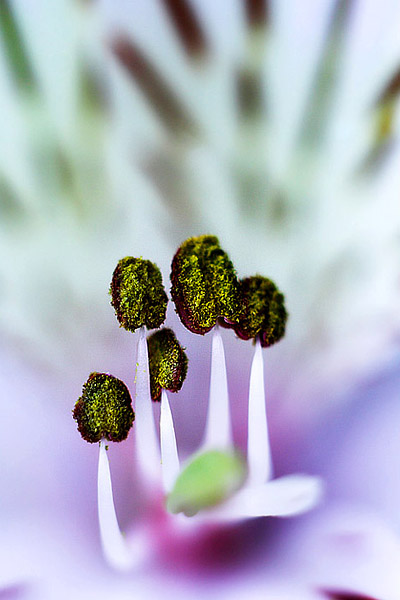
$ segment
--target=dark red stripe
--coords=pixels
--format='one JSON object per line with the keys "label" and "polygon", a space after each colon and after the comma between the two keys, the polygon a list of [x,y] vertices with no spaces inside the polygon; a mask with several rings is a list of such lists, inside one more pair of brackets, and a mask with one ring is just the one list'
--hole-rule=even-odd
{"label": "dark red stripe", "polygon": [[396,97],[400,92],[400,67],[392,77],[387,85],[383,90],[378,99],[378,104],[386,103],[388,101]]}
{"label": "dark red stripe", "polygon": [[195,128],[194,124],[174,92],[152,64],[137,46],[132,42],[124,38],[120,37],[113,40],[111,44],[111,48],[114,54],[125,68],[138,85],[146,97],[153,110],[157,113],[166,126],[176,132],[180,130],[193,132]]}
{"label": "dark red stripe", "polygon": [[263,104],[262,95],[263,97],[260,75],[248,70],[239,70],[237,77],[237,85],[238,105],[241,114],[246,117],[250,117],[258,114],[262,111]]}
{"label": "dark red stripe", "polygon": [[320,593],[331,600],[378,600],[377,598],[357,593],[351,591],[328,589],[324,589],[320,590]]}
{"label": "dark red stripe", "polygon": [[268,20],[268,0],[245,0],[245,5],[247,20],[250,26],[257,26],[266,24]]}
{"label": "dark red stripe", "polygon": [[197,55],[206,51],[207,43],[204,32],[199,22],[196,14],[189,2],[185,0],[162,0],[163,3],[187,53],[191,55]]}

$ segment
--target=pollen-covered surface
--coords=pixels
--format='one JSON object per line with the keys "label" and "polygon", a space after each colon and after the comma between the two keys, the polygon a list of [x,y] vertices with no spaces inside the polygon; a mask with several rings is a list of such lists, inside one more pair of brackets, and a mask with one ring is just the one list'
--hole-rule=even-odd
{"label": "pollen-covered surface", "polygon": [[108,374],[95,372],[90,375],[82,390],[82,395],[76,402],[72,417],[78,422],[78,429],[85,441],[92,443],[99,442],[103,437],[109,441],[118,442],[126,439],[135,418],[130,393],[122,381]]}
{"label": "pollen-covered surface", "polygon": [[188,360],[186,354],[176,338],[174,332],[170,329],[164,327],[147,338],[148,347],[151,396],[154,401],[160,401],[162,387],[172,392],[176,392],[180,390],[186,377],[188,364]]}
{"label": "pollen-covered surface", "polygon": [[214,327],[218,318],[221,317],[230,322],[237,322],[242,308],[239,282],[234,267],[228,256],[221,248],[217,237],[206,235],[187,239],[180,247],[173,258],[171,274],[171,293],[178,315],[185,326],[194,333],[204,334]]}
{"label": "pollen-covered surface", "polygon": [[163,286],[161,273],[157,266],[150,261],[141,258],[125,257],[118,262],[113,274],[110,288],[111,302],[120,325],[129,331],[134,331],[144,325],[149,329],[159,328],[165,320],[168,299]]}
{"label": "pollen-covered surface", "polygon": [[267,278],[258,275],[241,280],[241,285],[244,311],[237,325],[233,325],[234,330],[239,337],[243,339],[247,339],[259,337],[262,347],[268,347],[278,341],[284,336],[286,323],[288,316],[284,303],[284,297],[273,282]]}

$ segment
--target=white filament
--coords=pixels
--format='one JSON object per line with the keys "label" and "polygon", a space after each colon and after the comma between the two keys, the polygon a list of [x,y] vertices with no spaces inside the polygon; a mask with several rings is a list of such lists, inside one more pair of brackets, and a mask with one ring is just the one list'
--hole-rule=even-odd
{"label": "white filament", "polygon": [[204,449],[215,449],[213,448],[228,449],[232,447],[232,436],[230,418],[228,390],[225,357],[223,342],[218,325],[216,325],[213,332],[212,349],[210,387],[208,412],[206,430],[204,444]]}
{"label": "white filament", "polygon": [[249,472],[248,481],[248,485],[257,485],[262,484],[272,478],[273,472],[270,445],[269,440],[265,399],[263,358],[261,344],[259,339],[257,339],[255,352],[251,369],[249,393],[248,422],[248,468]]}
{"label": "white filament", "polygon": [[164,491],[168,493],[172,491],[175,482],[179,474],[180,468],[174,427],[172,415],[166,390],[162,389],[161,401],[160,422],[161,459],[162,465],[162,478]]}
{"label": "white filament", "polygon": [[119,570],[126,570],[132,568],[132,558],[125,540],[120,531],[115,511],[112,488],[109,464],[106,448],[106,442],[103,438],[100,443],[99,461],[98,468],[98,514],[101,540],[104,556],[110,565]]}
{"label": "white filament", "polygon": [[149,483],[158,484],[160,480],[160,455],[154,420],[150,390],[150,384],[148,358],[148,351],[145,328],[143,326],[140,331],[139,338],[137,356],[136,381],[136,395],[135,410],[136,414],[135,423],[136,454],[138,467],[145,482]]}

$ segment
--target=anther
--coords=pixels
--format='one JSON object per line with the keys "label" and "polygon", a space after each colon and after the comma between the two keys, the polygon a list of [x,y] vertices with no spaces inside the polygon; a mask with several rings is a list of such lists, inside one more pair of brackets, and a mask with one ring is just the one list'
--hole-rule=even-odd
{"label": "anther", "polygon": [[161,397],[161,390],[165,389],[175,393],[180,390],[186,377],[188,364],[188,360],[186,354],[176,338],[174,333],[171,329],[163,328],[147,337],[149,361],[151,397],[153,401],[160,401]]}
{"label": "anther", "polygon": [[186,240],[180,247],[173,258],[171,274],[171,294],[178,314],[183,324],[192,332],[203,335],[213,328],[219,317],[231,323],[238,322],[242,307],[240,288],[234,267],[228,256],[220,246],[217,236],[204,235]]}
{"label": "anther", "polygon": [[286,323],[288,316],[284,303],[284,296],[270,279],[257,275],[241,280],[242,301],[244,309],[239,319],[239,322],[231,325],[239,337],[246,340],[253,338],[259,338],[262,347],[267,347],[272,345],[278,341],[284,336]]}
{"label": "anther", "polygon": [[165,319],[168,299],[163,286],[161,273],[157,266],[150,261],[141,258],[125,257],[119,261],[113,273],[110,289],[111,303],[115,310],[116,316],[121,326],[132,332],[143,326],[152,329],[160,327]]}
{"label": "anther", "polygon": [[135,418],[130,393],[122,381],[108,374],[94,372],[89,377],[82,390],[82,395],[75,404],[73,415],[78,424],[78,429],[85,441],[95,443],[103,439],[115,442],[119,442],[126,439]]}

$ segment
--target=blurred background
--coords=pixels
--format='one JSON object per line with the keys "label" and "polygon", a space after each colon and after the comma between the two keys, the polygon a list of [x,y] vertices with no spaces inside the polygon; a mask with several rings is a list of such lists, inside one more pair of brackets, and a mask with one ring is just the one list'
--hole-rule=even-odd
{"label": "blurred background", "polygon": [[[222,0],[34,0],[3,0],[0,4],[0,419],[3,441],[0,453],[0,598],[92,598],[100,587],[113,599],[165,595],[165,580],[172,595],[195,593],[230,597],[320,598],[320,589],[344,589],[389,599],[400,597],[396,566],[399,554],[400,447],[399,432],[400,158],[400,4],[394,0]],[[264,353],[273,455],[278,475],[299,470],[322,475],[328,484],[324,508],[295,522],[263,523],[260,539],[252,529],[235,533],[235,575],[216,558],[212,576],[197,565],[197,575],[154,557],[158,578],[142,573],[121,580],[102,563],[96,520],[96,449],[82,443],[70,413],[90,371],[109,371],[133,387],[136,338],[117,327],[107,290],[115,264],[124,255],[142,256],[159,264],[168,291],[171,258],[183,239],[205,233],[216,234],[242,277],[258,273],[271,277],[284,292],[290,316],[285,340]],[[185,331],[169,304],[167,323],[186,347],[190,363],[188,379],[173,405],[179,449],[183,456],[195,450],[201,438],[206,414],[211,341]],[[246,399],[252,347],[224,330],[235,439],[241,449],[246,445]],[[133,527],[141,515],[131,463],[132,439],[110,450],[117,509],[123,528]]]}

